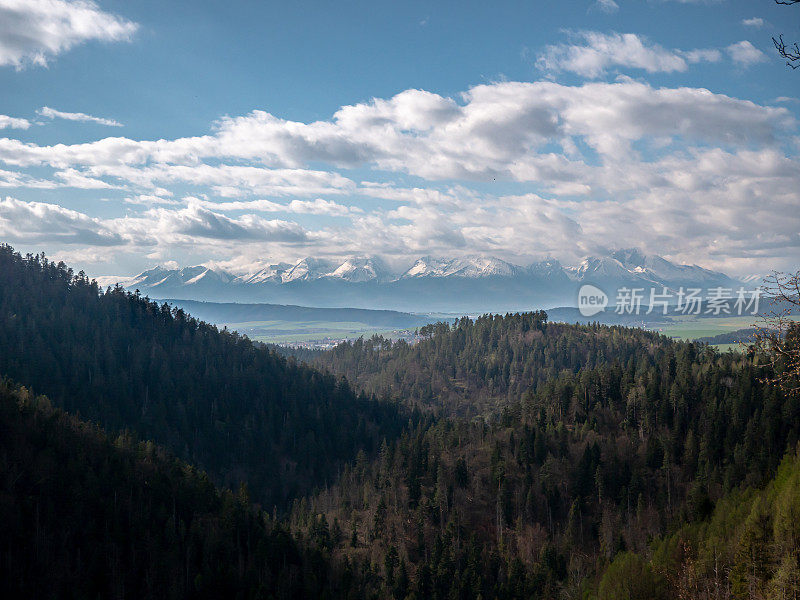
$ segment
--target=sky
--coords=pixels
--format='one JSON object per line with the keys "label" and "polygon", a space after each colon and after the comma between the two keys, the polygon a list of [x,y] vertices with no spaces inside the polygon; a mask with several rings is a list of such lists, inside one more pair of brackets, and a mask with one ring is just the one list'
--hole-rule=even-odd
{"label": "sky", "polygon": [[375,255],[400,268],[418,257],[494,256],[522,265],[548,257],[576,265],[582,258],[632,246],[677,261],[744,275],[800,268],[800,70],[792,71],[774,51],[772,35],[800,40],[800,6],[777,6],[773,0],[628,0],[397,2],[150,1],[0,0],[0,240],[24,252],[41,252],[93,275],[131,275],[156,265],[210,265],[241,274],[278,261]]}

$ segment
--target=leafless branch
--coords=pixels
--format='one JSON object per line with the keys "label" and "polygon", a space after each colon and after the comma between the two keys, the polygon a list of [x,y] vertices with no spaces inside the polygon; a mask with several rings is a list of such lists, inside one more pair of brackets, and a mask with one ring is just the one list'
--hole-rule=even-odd
{"label": "leafless branch", "polygon": [[[800,68],[800,47],[798,43],[790,44],[792,43],[786,44],[781,34],[777,38],[773,37],[772,40],[779,55],[787,60],[787,65],[794,69]],[[788,6],[798,4],[800,4],[800,0],[775,0],[776,4]]]}
{"label": "leafless branch", "polygon": [[800,271],[793,274],[774,272],[766,278],[762,289],[763,295],[771,298],[772,309],[762,315],[758,330],[754,336],[753,352],[757,351],[765,357],[770,373],[764,381],[777,385],[788,395],[800,395],[800,323],[789,315],[797,313],[800,306]]}
{"label": "leafless branch", "polygon": [[772,40],[780,56],[787,59],[787,65],[794,69],[800,68],[800,47],[797,42],[793,45],[787,45],[784,41],[782,35],[777,38],[773,37]]}

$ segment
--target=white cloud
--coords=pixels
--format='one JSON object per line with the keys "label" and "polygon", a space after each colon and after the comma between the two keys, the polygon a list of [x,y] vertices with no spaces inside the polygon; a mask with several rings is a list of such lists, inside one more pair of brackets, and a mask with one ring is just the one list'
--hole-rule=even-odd
{"label": "white cloud", "polygon": [[220,211],[243,210],[253,210],[263,212],[280,212],[300,214],[308,214],[334,216],[346,216],[356,213],[363,213],[361,209],[340,204],[334,201],[319,198],[312,200],[301,200],[295,199],[286,204],[279,203],[264,199],[243,201],[223,202],[199,201],[202,206]]}
{"label": "white cloud", "polygon": [[50,243],[63,244],[79,244],[95,246],[104,246],[121,244],[123,240],[121,236],[105,227],[100,220],[55,204],[22,201],[7,196],[4,200],[0,200],[0,236],[9,241],[30,244]]}
{"label": "white cloud", "polygon": [[55,172],[55,176],[62,181],[62,186],[83,189],[116,189],[121,186],[116,186],[97,178],[88,176],[84,173],[72,168]]}
{"label": "white cloud", "polygon": [[207,209],[198,202],[192,200],[187,207],[177,210],[158,208],[152,209],[148,212],[146,220],[155,222],[152,226],[156,237],[179,235],[191,238],[203,238],[217,240],[249,240],[279,242],[300,242],[307,239],[307,232],[296,223],[280,220],[269,220],[253,214],[245,214],[238,218],[232,218]]}
{"label": "white cloud", "polygon": [[541,70],[551,72],[568,71],[590,78],[596,78],[602,75],[611,67],[620,66],[642,69],[650,73],[661,72],[687,71],[687,63],[679,53],[651,43],[644,38],[632,33],[621,34],[617,33],[605,34],[593,31],[582,31],[570,34],[576,43],[568,44],[549,45],[537,60],[537,65]]}
{"label": "white cloud", "polygon": [[[90,247],[79,248],[61,249],[49,255],[49,259],[54,262],[62,261],[71,266],[78,265],[96,265],[106,263],[111,255],[118,254],[112,249],[107,247],[101,248],[89,246]],[[115,281],[107,285],[112,285],[116,283]]]}
{"label": "white cloud", "polygon": [[79,112],[66,112],[60,111],[44,106],[36,112],[41,116],[53,119],[57,118],[74,121],[85,122],[91,122],[103,125],[117,127],[122,127],[123,124],[111,119],[97,117]]}
{"label": "white cloud", "polygon": [[749,27],[760,28],[764,27],[765,23],[764,19],[759,17],[752,17],[754,18],[743,19],[741,22],[742,25]]}
{"label": "white cloud", "polygon": [[252,194],[279,196],[311,196],[323,194],[344,194],[355,189],[355,184],[347,178],[336,173],[326,171],[302,169],[268,169],[254,166],[197,164],[191,165],[161,165],[143,167],[120,165],[104,165],[90,166],[86,171],[96,177],[109,177],[121,180],[152,191],[160,185],[183,183],[195,185],[210,186],[215,193],[224,197],[239,197]]}
{"label": "white cloud", "polygon": [[[136,141],[125,138],[108,138],[84,144],[43,146],[0,137],[0,161],[17,166],[49,165],[55,168],[84,167],[88,176],[113,178],[146,188],[181,182],[211,186],[224,196],[252,194],[312,196],[353,193],[356,184],[335,170],[307,170],[308,163],[322,163],[334,168],[372,166],[386,171],[405,172],[428,179],[491,180],[498,177],[522,181],[575,180],[584,174],[586,158],[576,151],[576,139],[604,158],[617,160],[631,152],[631,144],[637,140],[696,141],[708,144],[774,144],[792,120],[786,108],[768,107],[695,88],[654,88],[644,83],[624,81],[616,83],[588,83],[577,87],[547,82],[502,82],[473,87],[457,100],[411,89],[392,98],[344,107],[329,120],[306,123],[286,121],[261,111],[221,121],[213,135],[157,141]],[[556,140],[571,152],[558,153],[542,149]],[[223,163],[227,161],[254,161],[268,166]],[[205,164],[206,158],[224,164]]]}
{"label": "white cloud", "polygon": [[59,186],[56,182],[49,180],[34,177],[22,172],[4,170],[0,169],[0,187],[9,188],[44,189],[52,189]]}
{"label": "white cloud", "polygon": [[727,51],[734,62],[743,67],[747,67],[767,60],[766,54],[754,47],[751,42],[744,40],[727,46]]}
{"label": "white cloud", "polygon": [[599,10],[608,14],[616,13],[619,9],[619,6],[615,0],[597,0],[593,6]]}
{"label": "white cloud", "polygon": [[46,66],[50,58],[88,41],[123,41],[131,39],[137,28],[137,24],[103,11],[94,2],[87,0],[0,0],[0,66],[7,65],[21,68],[28,64]]}
{"label": "white cloud", "polygon": [[147,194],[137,194],[139,195],[124,198],[124,203],[132,205],[137,205],[150,207],[157,205],[179,205],[183,202],[170,198],[165,198],[157,195]]}
{"label": "white cloud", "polygon": [[[797,254],[800,217],[795,209],[800,170],[797,159],[785,156],[785,141],[797,133],[787,108],[762,105],[697,88],[659,88],[627,79],[612,83],[595,82],[571,87],[552,82],[499,82],[477,86],[453,98],[409,89],[396,96],[342,107],[330,119],[306,123],[285,120],[262,111],[220,120],[209,135],[144,142],[116,136],[84,144],[41,146],[9,138],[0,138],[0,162],[16,166],[0,173],[0,184],[28,187],[118,187],[122,217],[84,221],[84,229],[105,232],[98,245],[111,236],[125,248],[162,260],[187,252],[222,261],[241,255],[253,261],[309,255],[378,254],[410,258],[417,254],[487,253],[522,262],[527,258],[552,255],[567,261],[615,244],[622,229],[628,243],[657,253],[688,257],[693,262],[730,260],[741,266]],[[493,180],[516,181],[525,192],[510,197],[490,192]],[[771,215],[782,215],[768,235],[763,230]],[[296,220],[266,218],[264,213],[297,215]],[[362,199],[363,212],[351,204],[354,197]],[[42,232],[26,243],[50,239]],[[303,215],[347,217],[327,220]],[[16,231],[21,240],[32,226]]]}
{"label": "white cloud", "polygon": [[[594,31],[569,32],[572,42],[547,46],[535,63],[542,72],[553,73],[568,71],[589,79],[599,78],[615,67],[640,69],[649,73],[664,72],[685,72],[690,64],[719,62],[723,55],[722,50],[714,48],[683,50],[667,49],[636,34],[603,33]],[[766,55],[745,40],[727,46],[724,50],[737,65],[746,67],[766,60]]]}
{"label": "white cloud", "polygon": [[716,49],[696,49],[688,51],[681,52],[681,55],[685,57],[688,62],[694,64],[696,63],[707,62],[715,63],[720,61],[722,57],[721,51]]}
{"label": "white cloud", "polygon": [[10,116],[0,114],[0,129],[10,128],[17,129],[28,129],[31,124],[27,119],[10,117]]}
{"label": "white cloud", "polygon": [[37,189],[51,189],[68,187],[82,189],[113,189],[120,188],[102,180],[90,177],[75,169],[70,168],[53,173],[56,179],[45,179],[34,177],[18,171],[9,171],[0,169],[0,187],[7,187]]}

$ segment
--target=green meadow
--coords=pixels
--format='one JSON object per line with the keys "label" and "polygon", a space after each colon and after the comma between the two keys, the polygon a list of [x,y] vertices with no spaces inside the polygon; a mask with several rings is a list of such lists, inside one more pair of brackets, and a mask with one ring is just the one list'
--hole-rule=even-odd
{"label": "green meadow", "polygon": [[713,336],[723,333],[759,326],[759,318],[753,315],[724,317],[692,316],[672,316],[673,322],[656,329],[667,336],[683,340],[689,340],[704,337]]}
{"label": "green meadow", "polygon": [[253,340],[274,343],[305,342],[331,340],[353,339],[361,336],[368,337],[377,334],[387,337],[399,337],[413,333],[413,329],[398,329],[376,328],[374,324],[352,321],[291,321],[273,320],[271,321],[252,321],[237,323],[223,323],[219,325],[246,335]]}

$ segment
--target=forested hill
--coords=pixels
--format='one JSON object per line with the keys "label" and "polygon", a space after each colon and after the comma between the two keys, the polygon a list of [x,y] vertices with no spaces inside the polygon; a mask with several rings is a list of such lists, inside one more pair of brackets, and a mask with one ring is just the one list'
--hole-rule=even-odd
{"label": "forested hill", "polygon": [[[52,564],[53,596],[93,597],[390,598],[402,600],[600,598],[772,598],[800,589],[800,543],[796,451],[800,437],[800,399],[766,383],[784,372],[780,359],[754,349],[751,354],[727,353],[632,328],[549,324],[544,312],[489,317],[425,326],[416,345],[376,338],[345,345],[311,359],[336,374],[329,375],[170,308],[118,289],[105,291],[64,265],[0,248],[0,373],[51,397],[58,410],[0,384],[0,516],[0,567],[11,574],[0,584],[47,597],[37,578]],[[216,482],[236,489],[245,481],[253,494],[220,492],[197,471],[206,469]],[[281,525],[249,505],[251,499],[272,512],[272,505],[288,507]],[[364,392],[354,392],[341,375],[352,377]],[[112,441],[85,420],[103,424]],[[186,462],[167,457],[159,443]]]}
{"label": "forested hill", "polygon": [[621,552],[608,567],[599,584],[600,600],[615,600],[619,598],[666,600],[677,598],[713,599],[717,598],[790,600],[800,597],[800,468],[800,452],[789,452],[766,488],[738,490],[721,499],[708,519],[683,525],[669,536],[654,540],[650,552],[634,553],[630,551]]}
{"label": "forested hill", "polygon": [[273,598],[334,597],[324,558],[294,541],[282,527],[251,507],[245,487],[236,494],[217,491],[205,474],[173,458],[153,443],[139,443],[126,434],[110,439],[97,428],[53,408],[45,397],[35,398],[29,391],[0,382],[0,596],[7,598],[209,598]]}
{"label": "forested hill", "polygon": [[[300,531],[318,530],[320,513],[351,531],[350,539],[342,541],[332,550],[366,571],[382,565],[374,590],[383,596],[427,598],[590,598],[601,592],[599,583],[605,579],[603,598],[629,597],[607,594],[621,575],[603,575],[609,562],[622,552],[635,552],[647,563],[653,538],[708,518],[716,505],[745,486],[762,487],[773,475],[785,452],[793,452],[800,437],[800,400],[761,382],[771,374],[762,357],[728,353],[633,330],[601,326],[552,328],[540,319],[523,333],[525,315],[510,315],[432,331],[412,368],[421,368],[429,351],[435,369],[451,376],[464,355],[446,350],[455,338],[478,339],[477,331],[498,332],[483,339],[521,339],[511,357],[525,357],[524,338],[554,337],[537,343],[549,348],[537,359],[553,369],[547,378],[529,377],[531,389],[508,401],[498,419],[428,419],[382,447],[378,462],[361,462],[346,470],[336,486],[308,501],[296,503],[292,525]],[[492,360],[492,347],[476,345],[472,364],[480,368]],[[374,353],[361,352],[380,366],[372,372],[387,372]],[[629,598],[654,598],[652,588]],[[797,519],[790,515],[781,518],[781,528]],[[473,398],[468,387],[462,389],[464,403]],[[637,578],[636,572],[622,570],[626,579]],[[482,381],[472,370],[463,370],[464,375]],[[662,597],[680,597],[677,587]],[[396,361],[389,347],[383,358]],[[800,580],[800,568],[789,573]],[[498,381],[513,382],[509,373]],[[699,593],[686,598],[709,598]],[[414,348],[402,348],[413,357]]]}
{"label": "forested hill", "polygon": [[38,256],[21,256],[5,245],[0,248],[0,374],[47,395],[55,404],[110,431],[128,429],[141,439],[152,439],[174,451],[177,456],[210,473],[217,483],[236,488],[241,481],[247,481],[255,499],[269,508],[332,481],[342,464],[362,450],[368,455],[376,450],[382,438],[393,439],[407,419],[395,405],[375,401],[353,392],[346,382],[286,359],[242,337],[200,322],[182,312],[115,288],[103,292],[82,274]]}
{"label": "forested hill", "polygon": [[408,403],[434,409],[444,409],[447,414],[469,416],[498,410],[530,391],[566,371],[571,373],[613,363],[625,365],[644,356],[664,351],[671,343],[667,338],[638,329],[592,325],[579,326],[547,322],[546,312],[500,315],[484,315],[474,320],[465,317],[454,322],[431,324],[420,329],[421,340],[413,345],[401,340],[394,342],[379,336],[341,344],[330,351],[308,356],[309,362],[344,376],[369,392],[400,399]]}

